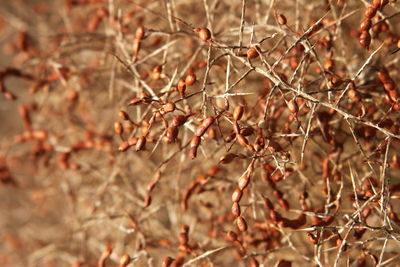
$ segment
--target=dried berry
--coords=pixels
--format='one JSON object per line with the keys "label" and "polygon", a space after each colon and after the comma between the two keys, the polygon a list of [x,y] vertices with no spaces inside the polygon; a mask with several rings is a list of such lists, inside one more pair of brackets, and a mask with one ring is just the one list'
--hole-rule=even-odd
{"label": "dried berry", "polygon": [[239,216],[238,218],[237,216],[237,221],[236,221],[238,229],[242,232],[248,231],[247,230],[247,224],[243,217]]}
{"label": "dried berry", "polygon": [[366,48],[368,49],[371,42],[371,36],[367,31],[363,31],[360,36],[359,41],[359,42],[361,46]]}
{"label": "dried berry", "polygon": [[249,59],[253,59],[257,57],[258,55],[258,53],[256,49],[257,48],[251,47],[247,50],[246,55],[247,53],[247,58]]}
{"label": "dried berry", "polygon": [[192,73],[190,74],[188,74],[185,79],[185,83],[186,85],[191,86],[195,83],[196,80],[196,76]]}
{"label": "dried berry", "polygon": [[282,14],[277,14],[277,16],[278,24],[282,25],[286,25],[287,21],[286,17]]}
{"label": "dried berry", "polygon": [[198,31],[199,38],[201,39],[201,40],[206,42],[211,40],[211,33],[208,28],[203,28]]}

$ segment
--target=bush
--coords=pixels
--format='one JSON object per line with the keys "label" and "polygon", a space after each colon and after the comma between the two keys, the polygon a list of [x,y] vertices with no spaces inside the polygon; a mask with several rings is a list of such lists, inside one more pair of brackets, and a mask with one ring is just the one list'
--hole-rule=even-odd
{"label": "bush", "polygon": [[299,266],[303,264],[314,266],[394,266],[398,256],[400,234],[398,213],[400,127],[398,93],[399,5],[396,1],[355,2],[351,1],[159,1],[96,0],[20,1],[3,2],[0,11],[0,28],[4,55],[0,75],[2,133],[0,165],[2,207],[0,261],[2,266],[128,266],[259,266]]}

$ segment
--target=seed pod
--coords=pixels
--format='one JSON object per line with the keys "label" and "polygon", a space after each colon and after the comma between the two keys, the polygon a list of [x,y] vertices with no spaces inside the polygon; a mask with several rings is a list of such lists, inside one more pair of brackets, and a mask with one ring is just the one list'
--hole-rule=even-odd
{"label": "seed pod", "polygon": [[296,100],[292,99],[288,102],[288,104],[287,105],[290,112],[294,114],[297,114],[298,110],[299,110]]}
{"label": "seed pod", "polygon": [[333,66],[334,63],[331,57],[328,57],[324,65],[325,68],[329,70],[331,70]]}
{"label": "seed pod", "polygon": [[395,85],[394,81],[390,78],[388,78],[388,80],[383,84],[384,88],[387,92],[389,92],[395,89]]}
{"label": "seed pod", "polygon": [[367,48],[368,50],[371,40],[371,36],[367,31],[363,31],[360,36],[359,41],[359,42],[361,46]]}
{"label": "seed pod", "polygon": [[[390,32],[389,27],[389,26],[386,22],[382,22],[381,24],[380,22],[380,32]],[[393,39],[394,37],[396,41],[397,39],[395,38],[399,38],[396,36],[391,35],[390,34],[388,38],[392,38],[390,37],[393,36]],[[389,43],[394,43],[394,41],[390,41]]]}
{"label": "seed pod", "polygon": [[195,135],[191,141],[190,157],[193,159],[196,158],[197,154],[197,149],[200,144],[201,138],[202,137],[196,136]]}
{"label": "seed pod", "polygon": [[358,92],[355,89],[351,89],[348,91],[348,95],[350,99],[354,102],[359,102],[361,98]]}
{"label": "seed pod", "polygon": [[14,43],[17,48],[23,51],[26,51],[28,46],[28,34],[25,32],[18,32],[17,36],[15,38]]}
{"label": "seed pod", "polygon": [[250,177],[247,175],[243,175],[245,176],[240,177],[238,181],[238,186],[240,190],[244,190],[248,185],[250,180]]}
{"label": "seed pod", "polygon": [[219,167],[215,165],[216,166],[213,166],[208,170],[207,175],[213,177],[220,171],[220,168]]}
{"label": "seed pod", "polygon": [[239,202],[234,202],[231,209],[232,214],[237,217],[240,216],[241,212],[240,207],[238,203]]}
{"label": "seed pod", "polygon": [[363,31],[367,31],[371,28],[372,22],[371,24],[371,19],[364,19],[360,24],[360,29],[363,33]]}
{"label": "seed pod", "polygon": [[284,177],[281,172],[276,172],[273,176],[272,178],[272,182],[275,183],[276,183],[282,180]]}
{"label": "seed pod", "polygon": [[172,121],[172,124],[175,126],[180,126],[184,124],[187,120],[187,116],[181,115],[177,115],[179,116],[175,116]]}
{"label": "seed pod", "polygon": [[172,258],[168,256],[166,257],[162,260],[162,267],[169,267],[173,261],[173,258]]}
{"label": "seed pod", "polygon": [[93,33],[96,29],[100,22],[102,18],[96,15],[96,16],[93,17],[89,22],[87,26],[87,30],[91,33]]}
{"label": "seed pod", "polygon": [[6,99],[12,101],[16,100],[17,98],[15,95],[8,91],[4,91],[3,93]]}
{"label": "seed pod", "polygon": [[130,11],[126,13],[125,14],[123,18],[123,22],[124,24],[128,24],[131,20],[135,13],[133,10],[131,11]]}
{"label": "seed pod", "polygon": [[296,57],[290,57],[289,62],[289,64],[292,70],[296,70],[299,64],[299,59]]}
{"label": "seed pod", "polygon": [[125,254],[121,256],[120,261],[120,267],[124,267],[128,265],[131,260],[129,255],[127,254]]}
{"label": "seed pod", "polygon": [[157,181],[151,181],[148,185],[147,187],[147,191],[150,192],[153,190],[156,185]]}
{"label": "seed pod", "polygon": [[381,67],[378,72],[378,77],[381,82],[384,83],[388,80],[390,79],[389,73],[388,72],[386,68],[385,67]]}
{"label": "seed pod", "polygon": [[371,6],[377,9],[379,8],[380,9],[384,6],[388,4],[388,0],[373,0]]}
{"label": "seed pod", "polygon": [[239,121],[241,119],[244,112],[244,110],[243,106],[240,105],[236,107],[233,113],[234,122],[235,121]]}
{"label": "seed pod", "polygon": [[139,40],[143,39],[145,32],[145,28],[143,26],[139,26],[136,31],[135,36],[136,39]]}
{"label": "seed pod", "polygon": [[162,110],[162,114],[164,114],[169,113],[175,110],[175,103],[171,102],[167,102],[163,107]]}
{"label": "seed pod", "polygon": [[376,15],[377,9],[376,7],[372,6],[368,7],[367,7],[364,12],[364,17],[367,19],[371,19]]}
{"label": "seed pod", "polygon": [[122,124],[118,121],[117,120],[114,124],[114,128],[115,132],[119,135],[122,135],[123,133],[123,128]]}
{"label": "seed pod", "polygon": [[46,131],[44,130],[34,130],[30,132],[32,138],[39,141],[45,141],[47,139],[48,135]]}
{"label": "seed pod", "polygon": [[210,116],[210,117],[205,118],[202,122],[197,128],[195,132],[196,136],[203,136],[204,134],[214,121],[214,118]]}
{"label": "seed pod", "polygon": [[235,232],[231,231],[230,230],[227,234],[227,239],[232,242],[236,241],[237,239],[237,234]]}
{"label": "seed pod", "polygon": [[138,140],[136,146],[136,151],[140,151],[144,149],[146,143],[146,139],[145,136],[141,136]]}
{"label": "seed pod", "polygon": [[280,190],[276,189],[274,189],[273,192],[273,194],[276,198],[281,199],[283,195],[283,194]]}
{"label": "seed pod", "polygon": [[[374,24],[376,25],[372,26],[372,29],[374,33],[376,33],[377,38],[378,38],[380,33],[381,33],[381,24]],[[357,38],[359,37],[358,35]]]}
{"label": "seed pod", "polygon": [[189,225],[185,224],[184,223],[181,227],[181,232],[188,233],[190,229]]}
{"label": "seed pod", "polygon": [[177,126],[173,126],[169,128],[168,128],[166,132],[166,139],[167,143],[170,143],[174,141],[177,137],[178,136],[179,130]]}
{"label": "seed pod", "polygon": [[398,91],[396,90],[392,90],[388,92],[389,94],[390,99],[394,102],[396,103],[398,100]]}
{"label": "seed pod", "polygon": [[103,252],[99,260],[98,261],[98,266],[100,267],[104,267],[105,265],[105,260],[110,256],[112,252],[112,248],[106,248]]}
{"label": "seed pod", "polygon": [[196,79],[196,78],[195,74],[191,73],[187,75],[185,79],[185,83],[186,85],[191,86],[195,83]]}
{"label": "seed pod", "polygon": [[211,33],[208,28],[203,28],[198,31],[198,33],[199,37],[202,41],[207,42],[210,40],[211,40]]}
{"label": "seed pod", "polygon": [[276,265],[274,266],[279,267],[290,267],[292,266],[292,262],[291,261],[287,261],[283,259],[280,259]]}
{"label": "seed pod", "polygon": [[[339,182],[341,181],[341,177],[342,177],[340,172],[336,170],[333,175],[333,181],[335,182]],[[368,136],[368,137],[366,136],[367,139],[371,137]],[[369,135],[369,133],[366,134]]]}
{"label": "seed pod", "polygon": [[216,138],[216,132],[215,127],[211,127],[213,126],[209,127],[208,132],[207,130],[208,137],[215,140]]}
{"label": "seed pod", "polygon": [[29,116],[28,111],[25,106],[21,105],[19,107],[18,105],[18,110],[21,116],[24,120],[29,120]]}
{"label": "seed pod", "polygon": [[139,139],[136,137],[131,137],[133,138],[129,138],[127,141],[129,145],[129,146],[133,146],[136,145]]}
{"label": "seed pod", "polygon": [[263,204],[266,209],[270,210],[274,210],[273,204],[272,203],[268,198],[264,197],[263,198]]}
{"label": "seed pod", "polygon": [[178,90],[180,94],[181,98],[184,98],[185,97],[186,85],[185,81],[182,79],[181,78],[178,82]]}
{"label": "seed pod", "polygon": [[145,198],[144,203],[145,207],[148,207],[151,203],[152,199],[150,194],[147,194]]}
{"label": "seed pod", "polygon": [[289,205],[287,201],[285,199],[281,198],[279,199],[279,203],[282,208],[283,209],[287,211],[289,210]]}
{"label": "seed pod", "polygon": [[126,111],[120,110],[118,114],[119,117],[123,120],[130,120],[130,119],[129,115],[125,112]]}
{"label": "seed pod", "polygon": [[120,152],[124,152],[125,151],[130,147],[128,141],[125,141],[121,143],[118,149]]}
{"label": "seed pod", "polygon": [[141,97],[136,97],[132,99],[131,99],[128,105],[137,105],[143,103],[143,98]]}
{"label": "seed pod", "polygon": [[262,150],[265,146],[265,142],[264,138],[260,135],[258,136],[257,137],[254,143],[254,147],[258,152]]}
{"label": "seed pod", "polygon": [[[371,214],[372,210],[370,207],[366,207],[368,208],[365,208],[361,214],[363,218],[366,218]],[[373,194],[372,190],[367,191],[372,193],[371,197]]]}
{"label": "seed pod", "polygon": [[225,138],[225,142],[229,143],[233,141],[234,138],[235,140],[236,135],[234,131],[231,131]]}
{"label": "seed pod", "polygon": [[228,153],[220,157],[219,163],[222,164],[227,164],[233,161],[235,157],[238,157],[234,154],[232,153]]}
{"label": "seed pod", "polygon": [[282,152],[283,150],[279,143],[276,142],[272,140],[270,140],[268,145],[268,149],[269,149],[271,153]]}
{"label": "seed pod", "polygon": [[184,257],[183,256],[179,256],[173,261],[172,265],[173,263],[172,267],[178,267],[183,265],[184,261]]}
{"label": "seed pod", "polygon": [[283,25],[284,25],[288,22],[287,21],[286,17],[282,14],[277,14],[277,18],[278,24]]}
{"label": "seed pod", "polygon": [[109,15],[109,11],[108,13],[107,9],[103,8],[98,8],[96,14],[97,12],[97,16],[102,17],[108,17]]}
{"label": "seed pod", "polygon": [[140,40],[136,39],[134,39],[132,49],[134,53],[134,56],[132,62],[135,63],[137,59],[138,54],[141,46],[141,44]]}
{"label": "seed pod", "polygon": [[238,229],[242,232],[245,232],[247,229],[247,224],[243,217],[239,216],[238,218],[237,216],[237,221],[236,221]]}
{"label": "seed pod", "polygon": [[249,59],[253,59],[257,57],[258,55],[258,53],[256,49],[257,48],[251,47],[247,50],[246,55],[247,53],[247,58]]}
{"label": "seed pod", "polygon": [[141,96],[142,100],[144,104],[150,104],[152,100],[153,99],[144,93],[142,93]]}
{"label": "seed pod", "polygon": [[344,81],[335,77],[333,77],[329,80],[328,85],[328,87],[331,88],[335,88],[342,84],[343,82]]}
{"label": "seed pod", "polygon": [[160,65],[156,65],[158,66],[154,67],[152,74],[152,79],[156,81],[160,79],[161,77],[162,66]]}
{"label": "seed pod", "polygon": [[233,193],[232,194],[232,202],[239,202],[242,196],[242,191],[239,189],[235,189]]}
{"label": "seed pod", "polygon": [[184,245],[188,243],[188,236],[186,232],[181,232],[178,237],[180,242],[180,244]]}
{"label": "seed pod", "polygon": [[198,147],[200,145],[201,139],[199,136],[194,136],[192,139],[190,144],[191,148],[196,147]]}
{"label": "seed pod", "polygon": [[240,145],[247,147],[249,144],[248,140],[242,135],[238,134],[240,135],[237,134],[237,140]]}
{"label": "seed pod", "polygon": [[255,258],[251,259],[250,263],[250,267],[259,267],[259,262],[255,259],[253,259]]}
{"label": "seed pod", "polygon": [[18,108],[20,114],[24,122],[24,127],[25,125],[26,130],[30,130],[31,126],[31,120],[29,114],[29,113],[26,107],[22,105],[21,104]]}
{"label": "seed pod", "polygon": [[311,243],[315,245],[318,244],[318,238],[314,236],[311,232],[308,232],[307,235],[307,237]]}

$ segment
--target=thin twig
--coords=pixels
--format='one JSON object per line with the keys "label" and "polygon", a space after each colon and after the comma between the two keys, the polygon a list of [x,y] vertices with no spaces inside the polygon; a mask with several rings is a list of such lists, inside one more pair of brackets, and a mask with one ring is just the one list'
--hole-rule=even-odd
{"label": "thin twig", "polygon": [[357,78],[365,69],[367,65],[371,62],[372,58],[377,54],[379,50],[383,47],[384,43],[383,43],[372,53],[371,54],[358,71],[347,85],[345,89],[339,97],[335,104],[335,107],[338,107],[342,99],[347,92],[350,88],[351,85]]}
{"label": "thin twig", "polygon": [[216,249],[206,251],[206,252],[195,258],[190,260],[183,265],[184,266],[189,266],[194,263],[209,256],[214,254],[227,248],[229,248],[229,246],[224,246],[226,247],[220,247]]}

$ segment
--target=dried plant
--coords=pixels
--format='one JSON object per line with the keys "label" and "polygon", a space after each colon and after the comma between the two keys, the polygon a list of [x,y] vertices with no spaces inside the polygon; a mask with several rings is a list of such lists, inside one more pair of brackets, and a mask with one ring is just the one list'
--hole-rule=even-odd
{"label": "dried plant", "polygon": [[386,0],[360,1],[261,1],[215,0],[193,1],[76,0],[38,1],[17,0],[0,3],[0,28],[3,51],[0,79],[2,134],[0,152],[1,227],[0,266],[301,266],[397,266],[400,246],[399,191],[400,148],[399,83],[399,2]]}

